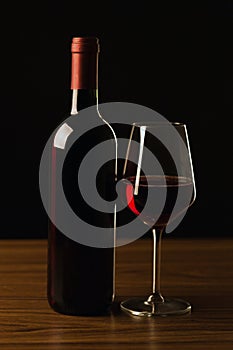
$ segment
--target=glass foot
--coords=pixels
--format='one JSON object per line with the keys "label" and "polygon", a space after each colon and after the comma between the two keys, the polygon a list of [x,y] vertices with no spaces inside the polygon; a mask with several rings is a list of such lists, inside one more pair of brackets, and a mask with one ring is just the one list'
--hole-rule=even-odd
{"label": "glass foot", "polygon": [[185,300],[173,298],[164,298],[164,302],[156,303],[152,302],[148,302],[147,299],[141,298],[133,298],[120,302],[121,309],[129,314],[136,316],[152,317],[153,316],[160,316],[179,315],[189,313],[191,312],[191,304]]}

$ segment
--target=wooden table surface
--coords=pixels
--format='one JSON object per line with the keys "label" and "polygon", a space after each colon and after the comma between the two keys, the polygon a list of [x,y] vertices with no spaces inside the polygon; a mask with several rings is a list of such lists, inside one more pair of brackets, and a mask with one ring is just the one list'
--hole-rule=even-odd
{"label": "wooden table surface", "polygon": [[[143,350],[152,349],[159,350],[184,349],[188,350],[197,349],[220,350],[233,349],[233,239],[198,239],[164,238],[162,245],[162,266],[161,277],[162,291],[165,296],[176,296],[189,300],[193,306],[193,310],[190,315],[149,318],[132,317],[122,312],[116,307],[110,316],[92,317],[63,316],[54,312],[48,305],[46,297],[46,262],[47,244],[46,240],[0,240],[0,350],[52,349],[65,350],[79,349],[102,350],[126,349]],[[143,239],[117,249],[116,289],[118,302],[128,296],[149,294],[151,285],[151,241]]]}

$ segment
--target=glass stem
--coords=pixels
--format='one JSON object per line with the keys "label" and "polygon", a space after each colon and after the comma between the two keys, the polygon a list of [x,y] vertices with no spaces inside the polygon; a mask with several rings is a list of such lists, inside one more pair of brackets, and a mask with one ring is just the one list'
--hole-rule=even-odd
{"label": "glass stem", "polygon": [[164,302],[164,298],[162,296],[160,292],[160,276],[161,256],[161,240],[163,229],[157,229],[153,228],[152,230],[153,236],[153,270],[152,289],[152,293],[149,297],[147,301],[151,303],[153,303]]}

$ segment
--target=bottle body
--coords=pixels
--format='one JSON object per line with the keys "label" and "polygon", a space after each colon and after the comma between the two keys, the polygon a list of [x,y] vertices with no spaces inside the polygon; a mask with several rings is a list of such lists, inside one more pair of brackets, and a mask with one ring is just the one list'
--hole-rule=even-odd
{"label": "bottle body", "polygon": [[68,238],[50,222],[49,236],[48,265],[48,300],[51,307],[56,311],[63,314],[74,315],[100,315],[108,312],[113,300],[113,288],[114,248],[96,248],[83,245]]}
{"label": "bottle body", "polygon": [[[114,247],[103,248],[86,245],[70,238],[65,234],[59,230],[55,223],[57,214],[56,207],[57,200],[56,195],[57,190],[56,177],[57,166],[59,158],[62,154],[63,150],[58,148],[53,145],[51,155],[51,169],[50,173],[51,183],[51,220],[49,221],[48,244],[48,266],[47,295],[50,306],[56,311],[63,314],[74,315],[98,315],[108,313],[114,297]],[[96,118],[99,118],[99,126],[77,139],[72,140],[72,135],[68,138],[67,145],[72,144],[68,152],[64,162],[62,174],[62,184],[67,201],[75,214],[88,224],[104,227],[113,235],[114,230],[113,225],[113,214],[100,215],[86,204],[77,185],[77,172],[86,154],[101,141],[112,139],[112,155],[114,158],[114,138],[108,125],[102,122],[96,110]],[[75,89],[77,101],[73,102],[72,110],[81,110],[90,106],[97,105],[96,89],[86,87]],[[114,164],[111,164],[108,168],[107,172],[101,174],[97,181],[97,185],[101,188],[104,198],[104,192],[108,192],[108,181],[114,181]],[[72,118],[79,118],[78,114],[73,113]],[[85,80],[85,75],[82,71],[83,80]],[[89,68],[85,62],[85,69]],[[82,61],[85,61],[82,55]],[[81,234],[85,235],[85,231]]]}

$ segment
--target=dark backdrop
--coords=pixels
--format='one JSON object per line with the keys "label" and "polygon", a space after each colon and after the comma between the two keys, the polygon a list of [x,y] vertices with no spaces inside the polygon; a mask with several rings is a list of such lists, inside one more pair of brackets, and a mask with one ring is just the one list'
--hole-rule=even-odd
{"label": "dark backdrop", "polygon": [[2,31],[1,52],[2,63],[1,144],[1,216],[0,237],[47,237],[47,218],[40,197],[38,183],[38,171],[41,154],[46,141],[52,131],[64,117],[68,116],[70,103],[70,44],[73,36],[92,35],[100,37],[101,49],[99,73],[101,102],[120,101],[138,103],[152,108],[171,121],[179,120],[187,123],[193,157],[198,199],[174,233],[178,235],[194,236],[231,235],[233,228],[232,218],[233,214],[232,207],[233,188],[231,178],[232,170],[232,138],[231,123],[233,115],[232,43],[233,23],[233,2],[229,0],[217,1],[172,1],[136,2],[130,1],[86,2],[52,1],[23,4],[19,2],[12,7],[11,1],[5,8],[7,18]]}

